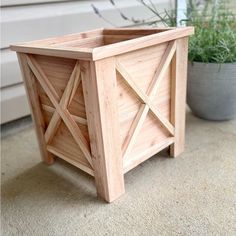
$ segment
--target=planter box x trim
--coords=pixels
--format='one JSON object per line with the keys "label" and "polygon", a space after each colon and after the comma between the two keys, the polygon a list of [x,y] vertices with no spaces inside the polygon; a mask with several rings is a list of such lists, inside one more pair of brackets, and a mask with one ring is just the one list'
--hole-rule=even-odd
{"label": "planter box x trim", "polygon": [[147,95],[137,86],[132,77],[125,68],[119,60],[116,61],[116,69],[122,77],[126,83],[135,93],[138,96],[142,103],[138,112],[129,130],[125,140],[122,147],[123,158],[126,158],[131,150],[140,131],[147,115],[149,110],[152,112],[155,117],[159,120],[161,124],[170,134],[174,136],[174,129],[173,125],[169,122],[153,104],[152,102],[164,77],[164,75],[173,57],[176,50],[176,43],[177,42],[173,41],[169,43],[160,63],[153,77],[150,85],[147,91]]}

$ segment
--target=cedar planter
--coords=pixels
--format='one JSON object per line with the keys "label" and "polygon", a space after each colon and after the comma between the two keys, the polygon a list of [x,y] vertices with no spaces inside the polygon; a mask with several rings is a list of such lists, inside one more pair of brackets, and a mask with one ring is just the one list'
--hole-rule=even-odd
{"label": "cedar planter", "polygon": [[31,108],[43,160],[48,164],[52,164],[54,155],[63,159],[95,177],[96,186],[98,194],[107,201],[111,202],[124,193],[124,174],[142,162],[170,145],[171,156],[178,156],[184,150],[185,112],[186,82],[187,64],[188,36],[194,32],[192,27],[185,28],[145,29],[102,29],[11,46],[17,52]]}

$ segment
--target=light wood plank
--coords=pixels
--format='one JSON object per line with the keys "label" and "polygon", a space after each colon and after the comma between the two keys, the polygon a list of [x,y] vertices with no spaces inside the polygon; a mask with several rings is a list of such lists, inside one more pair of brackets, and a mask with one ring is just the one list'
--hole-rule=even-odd
{"label": "light wood plank", "polygon": [[147,91],[147,94],[150,100],[154,99],[155,96],[162,80],[167,69],[170,64],[172,58],[175,52],[176,48],[176,43],[175,41],[171,41],[168,45],[166,50],[158,67],[156,71],[149,87]]}
{"label": "light wood plank", "polygon": [[[76,115],[71,115],[72,117],[78,124],[87,125],[87,120],[81,117],[75,116]],[[53,113],[57,110],[56,109],[50,106],[43,104],[42,105],[42,109],[51,113]]]}
{"label": "light wood plank", "polygon": [[175,129],[174,127],[169,121],[159,110],[160,109],[155,108],[152,103],[149,103],[148,101],[147,105],[149,106],[150,110],[155,117],[160,121],[160,125],[167,130],[168,130],[171,135],[174,135],[175,133]]}
{"label": "light wood plank", "polygon": [[60,98],[56,91],[49,80],[48,79],[44,72],[39,65],[35,59],[31,55],[27,55],[27,62],[29,66],[38,80],[40,84],[49,98],[52,102],[57,103],[60,101]]}
{"label": "light wood plank", "polygon": [[148,113],[149,109],[148,105],[144,104],[142,104],[132,124],[124,142],[122,146],[122,150],[123,158],[125,159],[129,154],[133,146],[138,135],[139,134],[146,117]]}
{"label": "light wood plank", "polygon": [[70,131],[75,140],[83,152],[86,158],[92,167],[93,167],[92,161],[91,158],[90,149],[89,145],[87,141],[84,137],[76,123],[71,117],[68,111],[67,110],[63,110],[58,103],[59,98],[56,98],[55,92],[50,82],[38,64],[32,57],[33,56],[27,56],[27,61],[31,69],[35,75],[42,87],[53,104],[66,125]]}
{"label": "light wood plank", "polygon": [[28,64],[27,63],[27,57],[26,55],[21,53],[17,53],[18,58],[22,74],[22,76],[24,80],[24,84],[26,88],[26,92],[31,110],[32,117],[34,122],[37,138],[41,155],[43,161],[48,164],[52,164],[54,160],[53,159],[53,155],[47,151],[46,144],[44,138],[45,126],[44,119],[42,113],[40,109],[40,104],[38,96],[37,89],[35,85],[35,79],[33,74],[29,68]]}
{"label": "light wood plank", "polygon": [[[66,109],[69,104],[69,100],[70,101],[73,99],[72,94],[73,90],[77,91],[76,90],[79,84],[80,78],[80,71],[79,62],[77,61],[75,65],[75,67],[68,82],[60,101],[60,105],[62,109]],[[45,137],[46,143],[49,143],[57,130],[60,124],[61,118],[58,112],[56,111],[55,111],[45,133]]]}
{"label": "light wood plank", "polygon": [[[161,75],[162,77],[164,72],[160,73],[160,77],[155,74],[153,79],[155,82],[151,84],[149,91],[148,90],[149,97],[148,95],[144,94],[142,91],[136,84],[130,75],[125,69],[123,65],[118,61],[116,63],[116,68],[118,71],[122,76],[126,82],[133,90],[143,103],[147,104],[150,109],[157,119],[160,121],[164,128],[166,128],[173,136],[174,134],[174,128],[172,124],[164,117],[152,103],[149,96],[153,96],[154,97],[160,83],[159,81],[161,80]],[[172,49],[171,51],[171,57],[167,56],[166,55],[165,59],[168,58],[167,62],[169,66],[169,64],[173,54]],[[135,117],[134,123],[138,125],[138,123]],[[165,72],[168,66],[166,66],[165,66],[164,70]],[[125,143],[124,147],[127,147],[127,143]],[[133,131],[135,130],[133,127],[133,123],[132,126]],[[171,47],[171,50],[173,47],[174,43]],[[161,69],[157,71],[163,71],[162,69]],[[129,140],[133,140],[130,137]],[[166,64],[162,63],[163,66],[163,64],[165,65]],[[158,84],[158,86],[155,85]]]}
{"label": "light wood plank", "polygon": [[50,145],[47,145],[47,150],[51,153],[60,158],[75,166],[84,171],[92,176],[94,176],[94,171],[86,166],[77,161],[76,161],[72,159],[66,155],[60,150],[59,150],[56,148]]}
{"label": "light wood plank", "polygon": [[102,35],[98,36],[97,36],[89,38],[79,39],[71,40],[67,42],[62,42],[55,44],[53,44],[57,47],[71,47],[92,48],[102,46],[104,45],[104,36]]}
{"label": "light wood plank", "polygon": [[143,35],[134,35],[130,34],[132,35],[104,35],[104,45],[106,45],[119,42],[132,39],[136,38],[143,37]]}
{"label": "light wood plank", "polygon": [[98,28],[100,29],[96,29],[82,32],[79,33],[69,34],[61,36],[55,37],[39,40],[37,40],[25,43],[25,44],[29,45],[30,44],[41,46],[46,45],[51,45],[51,46],[55,45],[59,43],[69,42],[70,41],[82,39],[85,39],[98,36],[102,36],[103,34],[103,28]]}
{"label": "light wood plank", "polygon": [[138,155],[134,157],[128,161],[125,162],[124,167],[124,173],[126,173],[137,166],[138,165],[154,155],[160,151],[166,148],[172,144],[173,144],[174,140],[174,138],[172,137],[168,138],[167,138],[161,142],[160,142],[151,148],[147,149],[146,149]]}
{"label": "light wood plank", "polygon": [[65,47],[67,48],[54,47],[46,46],[41,47],[35,46],[15,45],[11,45],[10,48],[11,50],[24,53],[35,54],[49,56],[53,56],[58,57],[75,59],[82,60],[92,60],[92,55],[93,49],[87,48]]}
{"label": "light wood plank", "polygon": [[175,140],[173,145],[171,145],[170,154],[174,157],[178,156],[184,151],[185,141],[185,121],[186,97],[187,75],[187,66],[188,44],[188,38],[177,39],[177,47],[175,56],[173,61],[172,68],[172,83],[171,106],[171,121],[175,128]]}
{"label": "light wood plank", "polygon": [[148,35],[165,31],[170,30],[175,28],[173,27],[167,27],[149,28],[144,28],[132,27],[130,28],[104,28],[103,33],[105,35],[140,35],[145,36],[143,35]]}
{"label": "light wood plank", "polygon": [[107,58],[109,59],[102,60],[95,63],[89,63],[83,62],[82,82],[85,99],[86,114],[88,123],[89,134],[91,142],[91,146],[93,158],[95,181],[98,195],[99,195],[107,201],[110,202],[116,199],[124,193],[123,163],[122,159],[120,138],[119,133],[118,114],[116,102],[117,102],[116,87],[116,80],[115,63],[114,58]]}
{"label": "light wood plank", "polygon": [[194,28],[192,27],[186,27],[182,28],[176,28],[162,32],[153,34],[138,38],[110,45],[100,47],[96,48],[93,49],[93,60],[99,60],[103,58],[109,57],[136,50],[143,48],[148,47],[165,42],[175,40],[175,39],[185,37],[190,35],[194,33]]}

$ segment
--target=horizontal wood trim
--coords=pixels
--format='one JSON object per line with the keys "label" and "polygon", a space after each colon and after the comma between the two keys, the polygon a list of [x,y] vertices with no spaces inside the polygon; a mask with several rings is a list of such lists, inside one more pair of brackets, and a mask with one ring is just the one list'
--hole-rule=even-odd
{"label": "horizontal wood trim", "polygon": [[[99,60],[104,58],[113,56],[125,53],[143,48],[166,42],[180,38],[188,36],[194,33],[194,27],[185,27],[181,28],[176,28],[158,33],[153,34],[138,38],[113,44],[105,46],[100,47],[93,49],[93,60]],[[148,28],[147,31],[149,30]]]}
{"label": "horizontal wood trim", "polygon": [[145,150],[137,156],[130,158],[129,157],[125,160],[124,165],[124,173],[126,173],[135,167],[149,158],[156,154],[160,151],[164,149],[174,143],[174,137],[169,137],[171,138],[166,138],[166,139],[150,148]]}
{"label": "horizontal wood trim", "polygon": [[58,157],[66,161],[75,166],[84,171],[92,176],[94,176],[94,171],[86,166],[78,162],[78,161],[79,160],[75,161],[72,159],[68,157],[62,152],[58,150],[54,147],[50,145],[47,145],[47,150]]}
{"label": "horizontal wood trim", "polygon": [[[70,40],[74,40],[77,36],[88,35],[87,41],[89,38],[89,33],[87,32],[76,34],[72,36],[68,36],[58,37],[58,39],[54,38],[53,44],[49,41],[53,39],[48,39],[26,43],[27,44],[12,45],[11,48],[14,51],[35,54],[40,54],[45,55],[62,57],[69,58],[87,60],[98,60],[104,58],[113,56],[143,48],[170,41],[179,38],[185,37],[191,35],[194,31],[194,27],[185,27],[181,28],[175,28],[168,30],[164,30],[164,31],[125,41],[119,42],[112,44],[93,48],[86,48],[86,43],[83,48],[72,47],[67,46],[61,47],[57,47],[55,43],[68,42],[68,46],[70,44]],[[118,28],[113,31],[121,31],[121,33],[127,31],[130,35],[132,33],[132,29],[118,29]],[[154,29],[145,29],[144,32],[152,33]],[[98,32],[101,33],[101,29],[93,31],[96,35]],[[50,45],[43,46],[46,41]],[[103,32],[109,32],[108,30],[104,29]],[[136,28],[133,31],[137,33]],[[73,39],[69,37],[73,37]]]}
{"label": "horizontal wood trim", "polygon": [[169,30],[174,29],[174,27],[159,27],[155,29],[156,28],[148,28],[142,29],[144,28],[137,28],[133,27],[131,28],[104,28],[103,32],[105,36],[106,35],[115,35],[119,36],[124,35],[141,35],[143,36],[158,33]]}
{"label": "horizontal wood trim", "polygon": [[[71,116],[76,122],[77,123],[84,125],[87,125],[87,120],[81,117],[75,116],[76,115],[71,115]],[[53,113],[55,112],[55,108],[52,107],[44,104],[42,104],[42,109],[48,112]]]}
{"label": "horizontal wood trim", "polygon": [[49,45],[53,46],[54,45],[66,43],[76,40],[84,40],[95,37],[102,36],[103,34],[103,28],[100,28],[98,29],[86,31],[79,33],[69,34],[57,37],[48,38],[40,40],[31,41],[23,44],[26,45],[36,45],[41,46],[45,45],[45,46]]}
{"label": "horizontal wood trim", "polygon": [[86,47],[90,48],[93,47],[97,47],[103,45],[104,41],[104,36],[102,35],[98,35],[100,36],[97,36],[86,38],[77,39],[68,41],[55,44],[53,44],[57,47],[68,47],[66,46],[73,47],[81,47],[85,48]]}
{"label": "horizontal wood trim", "polygon": [[14,51],[24,53],[36,54],[50,56],[54,56],[66,58],[76,59],[87,60],[91,60],[92,58],[92,49],[84,48],[86,49],[80,48],[79,49],[67,47],[65,50],[65,48],[61,48],[51,47],[50,46],[46,47],[45,46],[41,47],[34,46],[16,45],[11,45],[10,48]]}

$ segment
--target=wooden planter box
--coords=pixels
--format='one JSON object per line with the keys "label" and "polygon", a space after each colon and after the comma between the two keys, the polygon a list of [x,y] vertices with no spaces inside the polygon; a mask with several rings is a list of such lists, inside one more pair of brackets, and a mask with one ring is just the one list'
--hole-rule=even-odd
{"label": "wooden planter box", "polygon": [[101,29],[70,35],[42,40],[11,46],[11,49],[17,51],[19,61],[23,76],[34,121],[42,157],[46,163],[52,164],[54,155],[63,159],[95,177],[95,181],[98,194],[107,201],[111,202],[124,193],[124,174],[128,171],[166,147],[170,146],[171,156],[178,156],[184,150],[185,111],[188,36],[193,33],[193,27],[183,28],[141,29]]}

